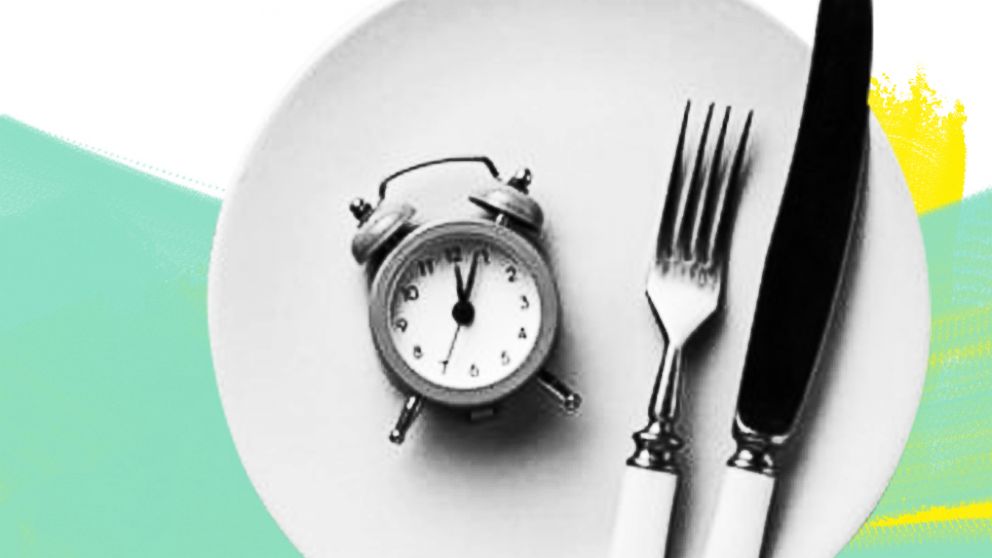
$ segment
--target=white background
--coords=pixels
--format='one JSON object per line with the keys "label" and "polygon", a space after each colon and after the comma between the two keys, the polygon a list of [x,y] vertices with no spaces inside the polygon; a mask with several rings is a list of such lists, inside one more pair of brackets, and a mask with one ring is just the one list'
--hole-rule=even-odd
{"label": "white background", "polygon": [[[270,111],[301,72],[333,41],[386,4],[388,0],[270,0],[253,2],[174,0],[166,2],[40,0],[26,1],[4,0],[0,5],[0,113],[141,169],[215,195],[221,196]],[[949,101],[961,99],[970,117],[966,129],[969,152],[966,195],[992,187],[992,165],[983,155],[992,143],[992,84],[983,53],[992,52],[992,41],[985,22],[986,3],[973,0],[875,0],[876,22],[875,75],[885,73],[902,83],[920,67],[928,73],[932,85]],[[813,0],[752,0],[809,41],[812,37],[817,3]]]}

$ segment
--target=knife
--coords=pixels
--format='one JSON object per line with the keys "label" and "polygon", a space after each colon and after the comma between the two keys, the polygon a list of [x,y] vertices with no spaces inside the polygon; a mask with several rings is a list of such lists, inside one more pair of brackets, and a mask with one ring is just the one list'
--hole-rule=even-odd
{"label": "knife", "polygon": [[872,46],[872,6],[870,0],[821,0],[807,91],[793,158],[765,263],[739,394],[733,432],[738,448],[727,466],[703,558],[757,558],[761,552],[767,515],[777,474],[776,452],[790,438],[816,369],[824,338],[830,325],[843,272],[862,187],[863,159],[867,144],[868,104]]}

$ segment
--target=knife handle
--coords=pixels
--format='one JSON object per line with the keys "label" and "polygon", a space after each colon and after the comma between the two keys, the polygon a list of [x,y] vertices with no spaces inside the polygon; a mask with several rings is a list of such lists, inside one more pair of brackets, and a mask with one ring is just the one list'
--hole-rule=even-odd
{"label": "knife handle", "polygon": [[776,478],[765,474],[748,471],[731,466],[725,473],[713,521],[708,535],[703,558],[760,558],[766,522]]}
{"label": "knife handle", "polygon": [[615,522],[610,558],[663,558],[665,555],[672,509],[679,477],[669,472],[655,471],[633,466],[627,466],[622,485],[620,500]]}

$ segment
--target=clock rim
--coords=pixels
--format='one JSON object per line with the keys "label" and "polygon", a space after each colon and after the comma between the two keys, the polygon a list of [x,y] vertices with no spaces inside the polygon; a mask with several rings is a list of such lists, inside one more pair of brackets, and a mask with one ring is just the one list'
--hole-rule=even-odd
{"label": "clock rim", "polygon": [[[549,357],[557,338],[560,304],[557,286],[549,262],[532,242],[521,234],[503,225],[479,219],[439,221],[421,226],[402,240],[386,258],[375,275],[371,289],[369,308],[369,323],[375,346],[386,373],[392,375],[409,391],[440,405],[458,408],[476,408],[491,405],[513,394],[536,376]],[[389,317],[390,297],[410,257],[424,245],[445,237],[467,235],[481,238],[501,245],[531,271],[541,300],[541,319],[536,341],[524,361],[510,374],[495,383],[469,390],[455,389],[432,382],[415,371],[400,354],[392,340]]]}

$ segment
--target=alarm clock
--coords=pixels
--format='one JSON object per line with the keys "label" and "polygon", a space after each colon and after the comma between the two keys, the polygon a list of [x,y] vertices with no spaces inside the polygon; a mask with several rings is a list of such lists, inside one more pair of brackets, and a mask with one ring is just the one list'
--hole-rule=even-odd
{"label": "alarm clock", "polygon": [[[540,243],[544,214],[529,192],[533,174],[525,168],[504,181],[494,163],[487,157],[454,157],[425,162],[389,175],[379,186],[379,201],[375,206],[360,198],[349,206],[360,227],[352,242],[352,254],[358,263],[370,267],[369,328],[385,374],[407,397],[389,439],[400,445],[426,402],[463,413],[475,420],[494,415],[500,403],[534,380],[568,412],[577,411],[582,397],[544,367],[554,347],[559,323],[559,297],[554,275]],[[387,198],[390,186],[400,177],[425,168],[458,163],[473,163],[485,166],[492,180],[485,188],[471,192],[467,199],[482,212],[423,223],[417,222],[417,208],[407,203],[394,203]]]}

